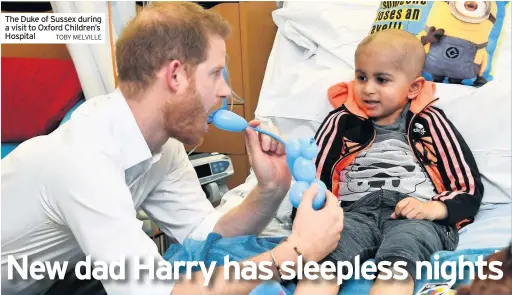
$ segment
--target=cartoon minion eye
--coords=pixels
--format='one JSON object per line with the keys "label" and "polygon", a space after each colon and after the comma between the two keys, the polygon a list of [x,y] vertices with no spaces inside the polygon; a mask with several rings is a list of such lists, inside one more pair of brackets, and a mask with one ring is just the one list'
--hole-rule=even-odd
{"label": "cartoon minion eye", "polygon": [[471,23],[480,23],[488,19],[491,11],[491,5],[489,1],[454,1],[450,2],[450,6],[452,14],[458,19],[464,22]]}

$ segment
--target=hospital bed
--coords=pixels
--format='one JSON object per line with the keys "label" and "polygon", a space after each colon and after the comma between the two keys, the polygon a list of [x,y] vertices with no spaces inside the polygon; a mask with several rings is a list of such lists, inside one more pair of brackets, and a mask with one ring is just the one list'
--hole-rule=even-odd
{"label": "hospital bed", "polygon": [[[326,97],[328,87],[339,82],[353,79],[354,62],[353,57],[357,45],[368,33],[375,18],[379,2],[284,2],[283,7],[273,12],[273,20],[279,28],[268,61],[266,71],[255,114],[260,119],[273,123],[287,139],[314,135],[323,119],[332,108]],[[510,12],[504,26],[505,32],[497,51],[494,69],[495,79],[480,88],[459,85],[437,84],[438,107],[442,108],[462,134],[473,152],[482,175],[485,189],[482,205],[474,223],[461,229],[458,249],[503,248],[512,242],[512,193],[511,184],[512,176],[511,103]],[[261,235],[271,237],[289,235],[291,228],[291,216],[292,207],[287,196],[282,203],[276,216]],[[225,194],[217,210],[224,212],[239,204],[256,185],[256,179],[252,171],[244,183]]]}

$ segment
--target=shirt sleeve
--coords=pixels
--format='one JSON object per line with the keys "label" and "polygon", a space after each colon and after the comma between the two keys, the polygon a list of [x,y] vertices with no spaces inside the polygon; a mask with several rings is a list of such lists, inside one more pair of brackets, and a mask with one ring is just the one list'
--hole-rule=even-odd
{"label": "shirt sleeve", "polygon": [[[48,174],[48,183],[54,184],[46,189],[54,202],[53,206],[63,225],[69,227],[84,254],[90,257],[92,262],[119,263],[125,268],[124,276],[117,280],[110,277],[101,281],[108,294],[141,294],[170,295],[175,282],[169,279],[161,279],[155,274],[161,265],[170,264],[161,257],[154,242],[142,231],[142,222],[136,218],[136,213],[130,192],[125,183],[123,170],[107,159],[68,159],[73,165],[68,165]],[[153,267],[153,272],[140,267],[142,265],[149,265]]]}
{"label": "shirt sleeve", "polygon": [[164,145],[164,153],[173,156],[168,165],[168,170],[164,178],[157,185],[143,202],[142,207],[147,214],[160,228],[167,235],[175,238],[180,244],[187,238],[198,240],[202,240],[206,239],[207,235],[212,232],[217,222],[220,219],[221,213],[215,210],[203,191],[196,173],[185,151],[183,144],[173,141]]}

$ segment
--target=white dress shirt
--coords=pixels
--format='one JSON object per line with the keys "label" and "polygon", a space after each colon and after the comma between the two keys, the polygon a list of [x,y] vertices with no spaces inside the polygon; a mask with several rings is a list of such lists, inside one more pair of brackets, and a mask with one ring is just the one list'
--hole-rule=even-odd
{"label": "white dress shirt", "polygon": [[[152,257],[158,261],[164,261],[158,252],[155,244],[142,229],[142,222],[136,218],[136,212],[140,207],[157,223],[164,233],[181,243],[185,238],[204,239],[213,229],[220,215],[208,201],[182,143],[170,138],[159,154],[152,155],[131,111],[121,93],[118,89],[114,93],[88,100],[74,112],[71,120],[49,135],[34,138],[23,143],[2,161],[1,210],[1,233],[2,293],[30,295],[45,291],[54,281],[48,280],[48,272],[44,272],[45,278],[41,280],[21,280],[15,271],[16,280],[7,280],[7,258],[11,255],[22,265],[21,257],[27,256],[29,265],[35,261],[70,262],[66,270],[73,271],[75,263],[85,255],[90,255],[93,261],[118,261],[122,258]],[[170,294],[174,285],[173,281],[131,280],[102,282],[108,294]],[[126,263],[126,278],[130,275],[129,267],[134,264]]]}

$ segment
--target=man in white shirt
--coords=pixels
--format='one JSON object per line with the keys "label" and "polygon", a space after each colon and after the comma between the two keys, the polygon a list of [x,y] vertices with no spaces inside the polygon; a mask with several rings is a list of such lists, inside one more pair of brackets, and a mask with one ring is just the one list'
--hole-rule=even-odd
{"label": "man in white shirt", "polygon": [[[86,255],[93,261],[114,262],[135,257],[165,263],[154,243],[142,230],[142,223],[136,217],[136,211],[141,208],[156,222],[165,234],[182,243],[186,238],[203,239],[213,230],[225,237],[259,233],[275,214],[290,185],[291,177],[287,166],[283,147],[275,141],[257,134],[250,127],[246,131],[246,144],[250,160],[259,184],[239,206],[221,217],[207,200],[182,144],[198,144],[207,130],[207,116],[222,97],[229,95],[230,91],[221,73],[225,65],[225,40],[229,33],[229,25],[218,16],[191,3],[165,3],[151,6],[143,11],[128,25],[116,44],[116,57],[119,75],[119,88],[113,93],[88,100],[73,115],[72,119],[49,135],[34,138],[22,144],[2,161],[2,294],[38,294],[48,289],[55,281],[50,279],[48,270],[37,272],[43,276],[39,279],[29,270],[27,279],[22,279],[13,265],[23,265],[25,257],[29,266],[38,261],[63,264],[67,262],[67,270],[73,270],[76,263]],[[306,191],[289,239],[272,250],[249,260],[256,262],[268,261],[279,265],[286,261],[297,261],[299,251],[308,261],[319,261],[336,247],[343,225],[343,215],[334,196],[329,193],[325,207],[319,211],[314,211],[311,204],[316,188]],[[100,281],[108,294],[183,294],[191,293],[234,294],[249,293],[260,281],[226,283],[221,266],[207,288],[203,286],[204,276],[198,271],[194,280],[164,281],[134,278],[131,262],[126,271],[127,279],[118,282],[109,279]],[[277,280],[280,270],[273,269]],[[14,278],[7,277],[13,269]]]}

